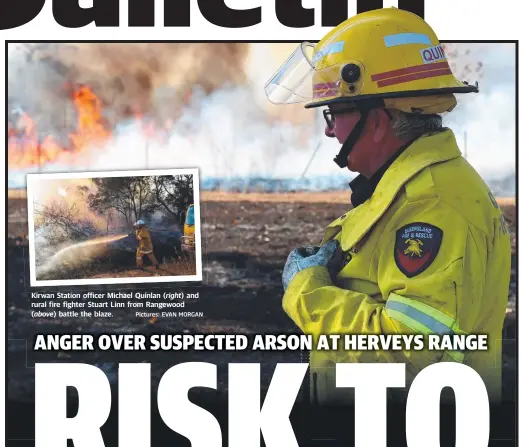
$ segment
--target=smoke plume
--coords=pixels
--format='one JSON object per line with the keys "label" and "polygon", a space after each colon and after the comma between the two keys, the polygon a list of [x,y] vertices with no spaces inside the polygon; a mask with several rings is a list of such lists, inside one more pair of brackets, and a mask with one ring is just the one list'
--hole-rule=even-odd
{"label": "smoke plume", "polygon": [[245,83],[244,62],[248,54],[248,44],[226,43],[121,43],[80,43],[72,44],[52,43],[48,44],[25,44],[11,51],[8,72],[8,89],[9,103],[12,109],[20,109],[38,119],[39,131],[61,134],[65,126],[69,131],[74,122],[70,91],[72,85],[87,84],[102,101],[108,122],[112,128],[122,120],[140,114],[156,117],[175,119],[182,105],[189,100],[192,89],[196,84],[206,95],[228,83],[239,84]]}

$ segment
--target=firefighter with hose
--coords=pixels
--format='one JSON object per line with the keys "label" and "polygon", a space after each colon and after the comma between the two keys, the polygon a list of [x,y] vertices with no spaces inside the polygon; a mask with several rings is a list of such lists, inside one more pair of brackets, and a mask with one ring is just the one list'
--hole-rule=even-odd
{"label": "firefighter with hose", "polygon": [[501,210],[486,184],[461,154],[452,130],[443,126],[441,114],[452,111],[457,103],[455,94],[478,93],[478,86],[456,80],[437,36],[423,19],[409,12],[393,8],[384,8],[357,15],[340,24],[316,44],[302,43],[264,87],[268,98],[274,104],[307,103],[304,108],[324,107],[325,136],[337,139],[341,147],[334,160],[337,165],[360,174],[350,183],[352,208],[329,225],[319,246],[314,246],[308,241],[290,253],[283,271],[283,309],[299,328],[306,334],[449,335],[488,334],[488,351],[368,350],[313,350],[310,355],[312,396],[319,404],[343,401],[343,390],[335,385],[335,364],[346,362],[393,362],[406,364],[407,384],[425,367],[437,362],[458,362],[469,366],[479,373],[486,385],[491,401],[501,398],[502,332],[509,290],[511,253],[509,232]]}
{"label": "firefighter with hose", "polygon": [[153,246],[150,234],[146,225],[144,221],[141,219],[134,223],[135,234],[138,241],[138,246],[136,254],[136,261],[138,269],[143,270],[143,256],[146,255],[153,264],[154,268],[159,269],[159,264],[154,254],[153,250]]}

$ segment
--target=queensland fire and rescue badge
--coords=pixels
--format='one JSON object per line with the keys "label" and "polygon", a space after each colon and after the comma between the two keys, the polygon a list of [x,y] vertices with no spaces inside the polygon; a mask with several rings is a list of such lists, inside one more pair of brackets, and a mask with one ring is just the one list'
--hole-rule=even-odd
{"label": "queensland fire and rescue badge", "polygon": [[442,240],[443,233],[441,229],[426,223],[418,222],[409,224],[397,230],[395,243],[394,254],[397,267],[408,277],[410,278],[419,274],[426,270],[432,263],[438,253]]}

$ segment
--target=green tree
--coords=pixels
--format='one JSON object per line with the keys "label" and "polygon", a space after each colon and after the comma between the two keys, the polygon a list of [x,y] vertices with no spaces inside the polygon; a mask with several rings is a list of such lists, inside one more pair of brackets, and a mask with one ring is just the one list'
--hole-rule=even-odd
{"label": "green tree", "polygon": [[153,214],[159,207],[156,200],[154,190],[154,183],[151,177],[129,177],[97,178],[91,179],[97,190],[95,193],[87,192],[85,188],[79,187],[78,193],[86,195],[86,201],[90,209],[98,213],[103,214],[113,209],[123,216],[129,228],[137,220]]}
{"label": "green tree", "polygon": [[189,205],[194,203],[193,184],[193,175],[178,175],[176,176],[160,176],[152,177],[154,184],[155,197],[158,204],[169,214],[174,217],[177,221],[181,222]]}

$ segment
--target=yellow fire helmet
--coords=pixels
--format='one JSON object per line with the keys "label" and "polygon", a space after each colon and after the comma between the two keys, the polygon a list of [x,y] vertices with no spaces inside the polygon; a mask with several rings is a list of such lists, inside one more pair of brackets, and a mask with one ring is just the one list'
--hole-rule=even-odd
{"label": "yellow fire helmet", "polygon": [[[264,86],[269,100],[275,104],[309,102],[305,107],[317,107],[339,102],[355,103],[362,100],[379,99],[381,104],[407,112],[440,113],[452,110],[456,103],[453,93],[477,92],[478,88],[459,81],[453,75],[442,46],[430,26],[421,18],[413,13],[392,7],[365,12],[348,19],[329,32],[318,44],[303,42]],[[412,98],[427,96],[432,98],[417,100]]]}
{"label": "yellow fire helmet", "polygon": [[470,85],[455,78],[442,47],[432,28],[421,18],[413,13],[392,7],[379,9],[359,14],[345,21],[332,30],[317,44],[305,42],[300,45],[265,85],[265,91],[269,101],[275,104],[306,103],[305,108],[311,108],[341,103],[347,108],[358,108],[361,112],[361,119],[335,160],[340,167],[346,167],[346,157],[362,132],[369,110],[380,107],[397,109],[404,112],[429,114],[449,112],[457,105],[454,93],[478,92],[478,84]]}

